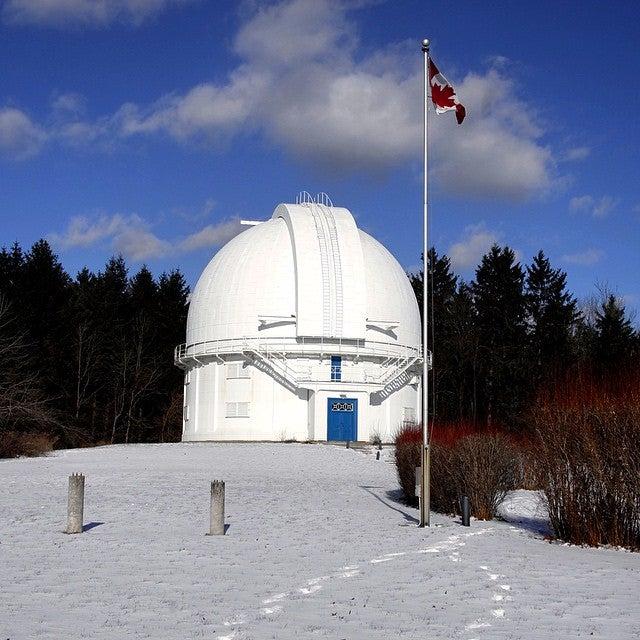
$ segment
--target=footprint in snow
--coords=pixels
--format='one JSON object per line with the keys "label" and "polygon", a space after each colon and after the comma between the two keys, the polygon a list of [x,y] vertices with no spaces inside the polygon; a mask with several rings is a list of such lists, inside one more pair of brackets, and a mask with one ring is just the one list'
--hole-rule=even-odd
{"label": "footprint in snow", "polygon": [[354,570],[345,571],[339,574],[338,573],[338,577],[345,578],[347,578],[355,576],[360,574],[361,573],[358,569],[354,569]]}
{"label": "footprint in snow", "polygon": [[480,619],[475,622],[467,625],[465,626],[465,630],[471,630],[485,628],[493,626],[489,623],[483,621]]}
{"label": "footprint in snow", "polygon": [[312,593],[316,592],[322,589],[322,586],[318,584],[314,584],[314,585],[308,587],[304,587],[297,590],[304,595],[308,595]]}
{"label": "footprint in snow", "polygon": [[246,616],[242,615],[237,616],[237,617],[227,620],[223,621],[224,626],[232,626],[244,624],[246,621]]}
{"label": "footprint in snow", "polygon": [[269,598],[262,600],[262,604],[271,604],[279,601],[285,598],[290,594],[286,593],[279,593],[274,595]]}
{"label": "footprint in snow", "polygon": [[277,606],[269,607],[265,607],[260,609],[260,613],[266,616],[276,615],[282,611],[282,606],[276,605]]}

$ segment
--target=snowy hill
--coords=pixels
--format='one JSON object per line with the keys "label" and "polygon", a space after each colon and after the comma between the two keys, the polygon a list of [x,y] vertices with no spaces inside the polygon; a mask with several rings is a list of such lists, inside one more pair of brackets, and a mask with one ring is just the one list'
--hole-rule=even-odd
{"label": "snowy hill", "polygon": [[[538,532],[546,526],[529,493],[516,492],[504,510],[511,522],[474,523],[463,529],[454,519],[436,515],[431,530],[416,527],[416,511],[397,501],[397,485],[388,450],[379,462],[370,452],[324,445],[202,444],[119,446],[58,452],[51,457],[0,462],[0,568],[0,639],[47,639],[203,638],[243,640],[324,638],[382,640],[397,638],[525,639],[590,637],[610,640],[640,637],[640,554],[611,550],[584,549],[546,542]],[[64,536],[67,475],[77,471],[86,473],[85,534]],[[209,481],[226,480],[228,535],[207,538]]]}

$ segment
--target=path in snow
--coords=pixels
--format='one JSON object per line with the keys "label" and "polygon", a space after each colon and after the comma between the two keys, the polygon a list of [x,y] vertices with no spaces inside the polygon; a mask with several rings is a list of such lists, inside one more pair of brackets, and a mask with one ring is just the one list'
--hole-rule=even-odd
{"label": "path in snow", "polygon": [[[525,639],[590,637],[622,640],[640,637],[638,590],[640,555],[611,550],[583,549],[544,542],[522,507],[532,494],[514,493],[507,522],[473,523],[471,529],[461,528],[455,520],[436,515],[429,531],[416,527],[416,511],[396,501],[397,483],[385,449],[383,461],[362,452],[324,445],[210,444],[120,446],[60,452],[51,457],[0,462],[0,568],[0,639],[229,638],[240,640],[335,638],[378,640],[393,638]],[[85,521],[94,527],[80,536],[63,535],[67,476],[75,470],[87,474]],[[228,536],[207,538],[209,481],[217,478],[226,480]]]}

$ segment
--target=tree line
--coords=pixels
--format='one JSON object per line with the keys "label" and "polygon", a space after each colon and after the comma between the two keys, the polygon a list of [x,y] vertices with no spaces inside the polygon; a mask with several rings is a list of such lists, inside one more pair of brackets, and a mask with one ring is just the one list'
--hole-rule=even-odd
{"label": "tree line", "polygon": [[41,239],[26,252],[17,244],[0,251],[0,434],[48,433],[58,446],[68,447],[102,443],[175,441],[180,439],[182,406],[182,374],[173,364],[173,348],[184,340],[189,289],[181,272],[177,270],[156,277],[144,266],[131,276],[122,257],[112,257],[97,274],[84,267],[74,278],[67,273],[47,242]]}
{"label": "tree line", "polygon": [[[428,328],[434,361],[431,404],[437,421],[521,430],[527,428],[527,412],[537,393],[543,388],[571,378],[588,378],[603,381],[634,373],[640,361],[640,335],[634,328],[622,301],[612,293],[603,291],[581,305],[567,289],[566,273],[554,267],[542,251],[535,255],[530,265],[520,265],[512,248],[494,245],[482,258],[471,283],[454,276],[449,258],[431,249],[428,253],[427,265],[429,288]],[[420,272],[408,275],[422,310],[424,274]]]}
{"label": "tree line", "polygon": [[[47,434],[57,446],[69,447],[103,443],[179,441],[182,418],[182,372],[173,365],[173,348],[184,340],[189,289],[179,269],[156,277],[144,266],[131,275],[122,257],[112,257],[98,273],[83,268],[75,277],[69,276],[45,239],[25,251],[17,244],[0,251],[0,439],[10,434]],[[528,406],[540,388],[579,370],[603,378],[636,368],[640,357],[640,339],[620,299],[609,293],[581,307],[566,286],[566,273],[552,267],[547,257],[540,251],[529,266],[521,266],[511,248],[494,246],[482,259],[470,283],[454,275],[449,258],[431,249],[428,255],[430,310],[428,326],[434,358],[432,396],[437,421],[523,429]],[[423,291],[423,273],[408,274],[421,307]]]}

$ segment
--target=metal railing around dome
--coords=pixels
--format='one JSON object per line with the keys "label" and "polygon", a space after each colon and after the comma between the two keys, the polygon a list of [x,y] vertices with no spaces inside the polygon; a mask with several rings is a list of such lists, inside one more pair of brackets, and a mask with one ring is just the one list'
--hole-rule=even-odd
{"label": "metal railing around dome", "polygon": [[179,345],[175,350],[175,364],[182,365],[203,358],[243,353],[253,351],[267,355],[291,356],[298,357],[311,356],[315,357],[344,356],[368,358],[397,359],[422,358],[422,349],[419,347],[379,341],[342,339],[282,337],[248,337],[246,338],[213,340]]}
{"label": "metal railing around dome", "polygon": [[415,376],[415,366],[422,361],[421,348],[378,341],[313,338],[277,337],[254,337],[248,338],[219,340],[179,345],[175,351],[175,363],[184,368],[216,359],[224,363],[224,356],[240,354],[249,359],[254,366],[270,375],[291,389],[310,388],[321,383],[338,381],[327,365],[316,365],[308,360],[327,359],[332,356],[346,356],[355,363],[360,362],[363,366],[348,366],[342,369],[340,381],[374,388],[381,394],[389,393],[405,384]]}

